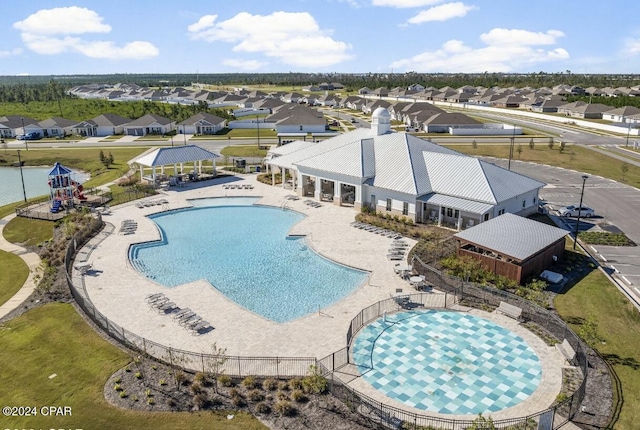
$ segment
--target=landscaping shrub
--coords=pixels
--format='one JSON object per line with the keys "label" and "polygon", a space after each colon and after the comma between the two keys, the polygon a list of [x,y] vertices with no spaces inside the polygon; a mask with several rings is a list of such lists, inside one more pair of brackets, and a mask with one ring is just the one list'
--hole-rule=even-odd
{"label": "landscaping shrub", "polygon": [[289,385],[287,381],[280,381],[278,384],[278,389],[284,391],[289,390]]}
{"label": "landscaping shrub", "polygon": [[283,416],[293,416],[295,413],[295,409],[291,403],[290,402],[285,400],[282,400],[277,402],[274,406],[275,411],[280,415]]}
{"label": "landscaping shrub", "polygon": [[290,400],[289,397],[287,393],[283,391],[278,391],[276,394],[277,401],[278,400]]}
{"label": "landscaping shrub", "polygon": [[308,397],[306,395],[302,390],[298,389],[295,389],[291,394],[291,400],[292,400],[298,403],[303,403],[308,401]]}
{"label": "landscaping shrub", "polygon": [[289,387],[293,390],[299,390],[303,388],[302,379],[300,378],[293,378],[289,380]]}
{"label": "landscaping shrub", "polygon": [[259,402],[265,399],[264,393],[259,390],[255,389],[248,393],[248,397],[251,401],[255,402]]}
{"label": "landscaping shrub", "polygon": [[261,403],[256,404],[255,409],[256,412],[262,414],[267,414],[271,412],[271,408],[268,404],[264,402],[259,402]]}
{"label": "landscaping shrub", "polygon": [[247,389],[252,389],[256,387],[257,385],[256,379],[252,376],[248,376],[244,379],[243,379],[241,383],[243,387],[244,387]]}
{"label": "landscaping shrub", "polygon": [[316,394],[321,394],[325,392],[327,387],[327,380],[322,375],[320,370],[317,366],[313,365],[309,368],[308,374],[303,380],[302,382],[305,393]]}
{"label": "landscaping shrub", "polygon": [[272,378],[268,378],[263,381],[263,389],[270,391],[274,391],[277,387],[278,386],[278,382],[274,379]]}
{"label": "landscaping shrub", "polygon": [[222,386],[227,387],[232,387],[233,385],[233,381],[231,377],[227,375],[222,375],[218,377],[218,381]]}

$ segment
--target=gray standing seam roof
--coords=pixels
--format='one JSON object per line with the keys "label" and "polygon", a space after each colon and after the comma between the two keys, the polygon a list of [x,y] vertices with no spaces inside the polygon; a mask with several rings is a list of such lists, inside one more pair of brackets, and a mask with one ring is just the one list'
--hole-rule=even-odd
{"label": "gray standing seam roof", "polygon": [[157,166],[177,164],[187,162],[191,162],[199,160],[205,160],[219,158],[220,156],[214,153],[194,145],[188,145],[186,146],[159,148],[138,158],[133,160],[133,162],[146,166]]}
{"label": "gray standing seam roof", "polygon": [[565,236],[569,232],[565,230],[509,213],[507,213],[458,233],[453,236],[461,240],[475,244],[482,248],[494,251],[521,261],[525,260]]}

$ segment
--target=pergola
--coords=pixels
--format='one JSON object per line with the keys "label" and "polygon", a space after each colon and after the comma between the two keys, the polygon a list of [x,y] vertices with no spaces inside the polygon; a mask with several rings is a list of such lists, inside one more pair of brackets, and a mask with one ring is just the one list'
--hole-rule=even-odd
{"label": "pergola", "polygon": [[[165,167],[173,165],[173,175],[184,174],[185,163],[193,163],[193,174],[197,177],[202,175],[203,162],[209,160],[212,164],[212,170],[213,176],[216,176],[216,166],[215,159],[221,157],[216,154],[195,145],[184,145],[186,146],[159,148],[152,149],[145,153],[129,161],[130,165],[135,166],[139,169],[141,180],[147,180],[155,184],[157,177],[157,167],[162,175],[165,175]],[[144,169],[150,167],[152,170],[151,176],[145,176]]]}

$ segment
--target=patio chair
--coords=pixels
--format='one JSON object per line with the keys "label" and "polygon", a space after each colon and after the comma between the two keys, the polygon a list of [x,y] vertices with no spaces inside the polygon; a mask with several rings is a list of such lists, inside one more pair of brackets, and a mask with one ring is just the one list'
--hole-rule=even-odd
{"label": "patio chair", "polygon": [[177,308],[177,305],[173,302],[169,301],[157,307],[157,310],[161,313],[173,310]]}
{"label": "patio chair", "polygon": [[195,315],[191,317],[184,320],[182,320],[178,323],[187,329],[189,329],[197,324],[204,319],[201,317],[197,315]]}
{"label": "patio chair", "polygon": [[191,312],[193,312],[188,308],[184,308],[179,310],[171,317],[174,319],[180,319],[185,317]]}
{"label": "patio chair", "polygon": [[197,324],[191,327],[190,328],[192,332],[193,335],[197,335],[200,334],[200,330],[206,329],[211,327],[209,322],[205,321],[202,321]]}
{"label": "patio chair", "polygon": [[155,294],[150,294],[145,297],[145,301],[148,303],[158,299],[165,296],[164,295],[163,293],[153,293]]}
{"label": "patio chair", "polygon": [[396,254],[387,254],[387,258],[390,260],[395,261],[403,260],[404,259],[404,255]]}

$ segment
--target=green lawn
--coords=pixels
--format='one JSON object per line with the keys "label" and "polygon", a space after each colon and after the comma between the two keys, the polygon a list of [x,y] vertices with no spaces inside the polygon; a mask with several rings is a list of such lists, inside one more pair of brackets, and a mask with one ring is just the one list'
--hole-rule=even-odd
{"label": "green lawn", "polygon": [[[640,167],[629,165],[629,169],[624,175],[624,182],[622,179],[623,173],[621,169],[625,162],[588,149],[578,145],[568,145],[562,154],[557,143],[552,150],[545,144],[536,143],[534,149],[530,149],[528,144],[521,145],[522,152],[517,153],[518,145],[514,148],[513,159],[561,167],[588,173],[592,175],[598,175],[636,187],[640,187]],[[457,151],[476,156],[487,156],[507,159],[509,155],[509,145],[487,145],[479,144],[475,150],[471,145],[445,145]]]}
{"label": "green lawn", "polygon": [[0,271],[0,305],[4,304],[9,299],[20,289],[28,277],[29,271],[28,267],[20,257],[14,254],[0,250],[0,267],[3,267]]}
{"label": "green lawn", "polygon": [[41,220],[19,217],[15,217],[3,228],[3,235],[7,241],[24,246],[37,245],[52,238],[54,225],[52,221]]}
{"label": "green lawn", "polygon": [[255,145],[236,145],[234,146],[227,146],[222,149],[221,152],[222,155],[228,157],[265,157],[267,153],[267,150],[260,149]]}
{"label": "green lawn", "polygon": [[253,417],[242,413],[235,413],[235,420],[227,420],[225,412],[170,413],[166,412],[139,412],[114,408],[103,399],[103,387],[110,375],[130,361],[130,357],[98,336],[69,304],[53,303],[30,311],[0,327],[0,342],[2,349],[0,356],[0,378],[3,382],[0,392],[1,405],[30,406],[70,406],[73,414],[69,417],[53,417],[40,414],[34,417],[2,417],[2,428],[142,429],[240,429],[254,430],[267,428]]}
{"label": "green lawn", "polygon": [[594,271],[564,294],[556,296],[554,303],[557,310],[561,317],[570,323],[575,332],[579,331],[579,323],[594,315],[598,319],[599,335],[605,340],[605,344],[598,345],[598,349],[613,366],[621,382],[623,395],[623,404],[619,420],[613,428],[621,430],[630,430],[637,429],[640,421],[640,315],[634,307],[606,278],[600,271]]}

